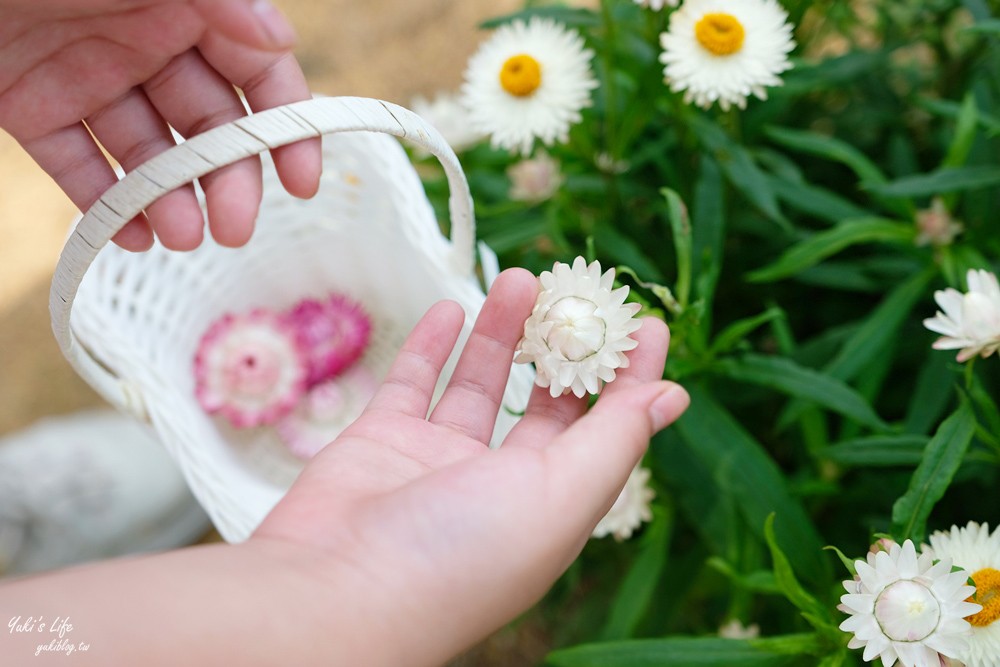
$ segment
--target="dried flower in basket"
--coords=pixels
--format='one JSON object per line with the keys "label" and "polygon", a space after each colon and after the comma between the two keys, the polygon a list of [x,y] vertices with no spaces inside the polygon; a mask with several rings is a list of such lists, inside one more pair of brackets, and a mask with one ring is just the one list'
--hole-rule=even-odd
{"label": "dried flower in basket", "polygon": [[307,383],[310,388],[335,376],[351,366],[362,356],[368,344],[371,333],[371,320],[358,303],[341,294],[334,294],[323,300],[305,299],[284,314],[283,319],[297,331],[306,348],[307,366]]}
{"label": "dried flower in basket", "polygon": [[284,443],[294,455],[303,460],[309,460],[338,436],[346,426],[357,419],[377,389],[377,382],[373,374],[361,364],[356,364],[345,372],[312,388],[299,402],[295,409],[276,424],[276,430]]}
{"label": "dried flower in basket", "polygon": [[264,309],[257,309],[246,315],[226,315],[212,325],[200,341],[194,364],[197,400],[208,413],[222,415],[238,428],[249,428],[272,423],[289,412],[306,390],[307,370],[307,351],[295,329],[276,314]]}
{"label": "dried flower in basket", "polygon": [[533,311],[525,323],[523,336],[517,347],[515,363],[534,363],[536,368],[536,385],[548,388],[552,397],[571,392],[581,398],[585,393],[598,394],[602,383],[614,381],[617,369],[627,367],[629,362],[624,352],[634,349],[638,343],[628,336],[640,328],[641,322],[634,317],[641,308],[638,304],[624,303],[630,289],[626,286],[613,290],[615,271],[611,268],[602,275],[600,263],[595,261],[588,266],[582,257],[577,257],[572,265],[556,262],[551,272],[545,271],[539,277],[540,289]]}

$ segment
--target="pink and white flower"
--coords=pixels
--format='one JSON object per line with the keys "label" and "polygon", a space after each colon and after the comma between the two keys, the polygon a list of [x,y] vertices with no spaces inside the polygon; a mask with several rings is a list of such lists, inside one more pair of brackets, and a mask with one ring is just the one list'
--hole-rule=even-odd
{"label": "pink and white flower", "polygon": [[312,387],[339,374],[352,365],[362,356],[369,342],[371,333],[371,320],[358,303],[341,294],[334,294],[324,300],[307,299],[300,302],[283,316],[283,320],[296,330],[306,349],[307,367],[307,385]]}

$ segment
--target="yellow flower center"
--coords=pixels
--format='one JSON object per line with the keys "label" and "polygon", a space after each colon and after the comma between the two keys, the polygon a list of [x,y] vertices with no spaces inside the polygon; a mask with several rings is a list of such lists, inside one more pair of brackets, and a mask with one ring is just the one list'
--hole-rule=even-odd
{"label": "yellow flower center", "polygon": [[980,604],[983,608],[980,612],[965,619],[972,625],[978,627],[986,627],[1000,619],[1000,571],[992,568],[985,568],[975,572],[972,576],[976,589],[976,594],[970,601]]}
{"label": "yellow flower center", "polygon": [[535,58],[526,54],[520,54],[508,58],[503,65],[500,74],[500,84],[510,94],[519,97],[525,97],[533,94],[541,84],[541,65]]}
{"label": "yellow flower center", "polygon": [[739,51],[742,47],[745,36],[744,28],[734,16],[724,13],[707,13],[699,20],[695,27],[695,35],[700,44],[712,53],[718,56],[730,55]]}

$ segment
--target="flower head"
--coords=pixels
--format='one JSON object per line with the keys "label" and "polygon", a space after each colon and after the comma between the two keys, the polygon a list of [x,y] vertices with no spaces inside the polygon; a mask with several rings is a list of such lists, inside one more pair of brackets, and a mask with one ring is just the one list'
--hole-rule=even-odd
{"label": "flower head", "polygon": [[528,22],[516,20],[497,29],[493,36],[482,45],[469,61],[462,90],[464,104],[469,110],[472,127],[489,135],[493,146],[529,154],[537,137],[547,145],[566,141],[570,126],[581,119],[580,111],[591,104],[590,91],[597,86],[589,64],[594,52],[584,48],[583,38],[577,33],[550,19],[534,17]]}
{"label": "flower head", "polygon": [[507,172],[512,184],[510,192],[510,198],[515,201],[540,202],[551,198],[560,187],[565,179],[561,173],[559,162],[543,151],[530,158],[522,160],[508,168]]}
{"label": "flower head", "polygon": [[948,558],[957,566],[972,573],[971,577],[975,586],[975,602],[982,606],[982,610],[966,618],[972,626],[967,649],[959,654],[958,658],[967,667],[993,667],[1000,658],[1000,527],[990,533],[988,524],[969,523],[963,528],[954,526],[947,532],[936,531],[929,538],[931,555],[936,558]]}
{"label": "flower head", "polygon": [[592,537],[601,538],[611,534],[617,542],[630,538],[635,530],[644,522],[652,519],[650,504],[656,493],[648,485],[651,473],[648,469],[637,466],[631,472],[627,481],[612,507],[593,530]]}
{"label": "flower head", "polygon": [[792,67],[787,57],[794,47],[791,25],[786,22],[787,14],[775,0],[686,0],[680,8],[671,14],[668,31],[661,35],[662,53],[659,60],[665,65],[664,76],[672,91],[685,91],[685,102],[708,108],[717,101],[724,111],[735,105],[745,109],[747,97],[752,94],[762,100],[768,98],[765,87],[783,84],[778,75]]}
{"label": "flower head", "polygon": [[464,107],[458,94],[450,92],[441,92],[432,101],[422,96],[415,97],[411,103],[411,109],[426,120],[439,131],[444,139],[454,151],[459,152],[470,148],[485,138],[485,134],[474,129],[470,123],[468,110]]}
{"label": "flower head", "polygon": [[915,220],[918,231],[918,235],[915,240],[915,244],[919,246],[933,245],[937,247],[950,245],[956,236],[964,230],[963,225],[952,218],[941,197],[935,197],[932,201],[930,208],[921,210],[916,213]]}
{"label": "flower head", "polygon": [[843,582],[848,594],[841,596],[842,610],[850,616],[840,625],[840,629],[853,634],[848,646],[852,648],[864,648],[863,659],[868,662],[879,656],[885,667],[891,667],[898,661],[905,667],[920,667],[940,664],[940,656],[955,658],[966,649],[970,626],[963,618],[980,610],[981,606],[965,601],[975,590],[966,584],[969,574],[962,570],[952,572],[952,561],[948,557],[935,562],[930,554],[924,553],[918,558],[912,541],[907,540],[901,545],[892,545],[889,552],[868,553],[867,561],[855,561],[857,579]]}
{"label": "flower head", "polygon": [[680,2],[680,0],[634,0],[635,3],[648,8],[654,11],[661,11],[665,5],[668,5],[675,8]]}
{"label": "flower head", "polygon": [[536,367],[536,385],[548,388],[553,397],[572,391],[577,396],[599,393],[602,382],[612,382],[616,376],[615,369],[628,367],[629,362],[624,352],[635,348],[638,343],[628,336],[640,328],[641,322],[633,317],[640,309],[639,304],[624,304],[629,291],[627,286],[613,290],[614,268],[602,274],[599,262],[595,261],[588,266],[582,257],[576,257],[572,266],[557,262],[551,272],[545,271],[539,277],[540,289],[533,311],[525,323],[523,336],[517,347],[516,363],[534,363]]}
{"label": "flower head", "polygon": [[353,364],[362,356],[369,342],[371,331],[371,321],[360,305],[343,295],[334,294],[322,301],[310,299],[303,300],[284,315],[284,320],[297,331],[306,348],[308,364],[307,382],[309,387],[335,376]]}
{"label": "flower head", "polygon": [[290,411],[306,389],[307,366],[306,351],[295,330],[278,316],[266,310],[259,309],[242,316],[226,315],[210,327],[201,340],[195,358],[195,393],[202,407],[209,413],[222,415],[238,428],[248,428],[272,423]]}
{"label": "flower head", "polygon": [[357,364],[335,378],[316,385],[305,395],[292,412],[277,422],[276,429],[281,439],[294,455],[304,460],[310,459],[337,437],[350,424],[358,418],[376,390],[377,383],[372,373],[362,365]]}
{"label": "flower head", "polygon": [[923,323],[926,328],[943,335],[932,345],[936,349],[960,349],[956,359],[962,363],[977,355],[988,357],[1000,348],[1000,286],[996,275],[984,270],[970,270],[967,275],[969,292],[964,294],[952,288],[935,292],[934,297],[943,312],[938,311],[934,318],[925,319]]}

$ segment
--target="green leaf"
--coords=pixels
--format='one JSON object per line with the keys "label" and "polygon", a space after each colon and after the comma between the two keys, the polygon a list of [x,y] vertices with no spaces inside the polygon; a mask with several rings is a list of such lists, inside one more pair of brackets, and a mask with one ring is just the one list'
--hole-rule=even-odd
{"label": "green leaf", "polygon": [[750,153],[742,146],[731,139],[718,125],[699,116],[693,116],[692,121],[692,128],[706,148],[710,151],[726,177],[745,197],[771,220],[777,223],[786,231],[791,232],[792,227],[780,210],[777,199],[766,174],[756,163]]}
{"label": "green leaf", "polygon": [[990,35],[1000,35],[1000,19],[989,19],[979,21],[972,25],[965,28],[966,31],[980,33]]}
{"label": "green leaf", "polygon": [[803,508],[788,490],[784,474],[758,442],[701,386],[692,385],[688,387],[692,403],[684,415],[677,423],[675,429],[686,446],[709,470],[715,484],[714,494],[729,496],[749,528],[763,541],[763,525],[768,515],[774,511],[779,517],[775,527],[778,543],[790,557],[795,570],[811,582],[824,582],[829,575],[829,564],[821,553],[823,542]]}
{"label": "green leaf", "polygon": [[780,595],[781,591],[772,571],[761,570],[745,574],[736,571],[730,563],[721,557],[713,556],[706,561],[706,565],[726,576],[734,586],[749,591],[772,595]]}
{"label": "green leaf", "polygon": [[804,589],[798,581],[786,556],[777,543],[774,532],[774,524],[775,514],[771,513],[766,520],[764,528],[765,538],[771,554],[776,581],[784,596],[809,619],[820,622],[816,629],[831,629],[832,625],[829,616],[829,611],[813,596]]}
{"label": "green leaf", "polygon": [[748,335],[760,327],[776,319],[785,318],[785,312],[781,308],[771,307],[765,312],[755,316],[739,320],[731,324],[716,336],[710,349],[710,354],[717,355],[728,351],[744,340]]}
{"label": "green leaf", "polygon": [[922,460],[924,450],[929,441],[928,437],[921,435],[880,435],[843,441],[830,446],[823,451],[822,455],[833,462],[847,466],[870,467],[915,466]]}
{"label": "green leaf", "polygon": [[954,168],[961,167],[965,162],[973,145],[976,136],[978,125],[978,111],[973,93],[969,91],[964,98],[957,117],[955,134],[946,156],[940,165],[940,169]]}
{"label": "green leaf", "polygon": [[566,25],[582,28],[600,26],[601,18],[592,10],[581,8],[573,8],[563,5],[556,4],[533,7],[501,16],[491,18],[480,23],[479,27],[485,29],[493,29],[517,19],[526,21],[533,17],[550,18]]}
{"label": "green leaf", "polygon": [[935,504],[945,493],[961,463],[972,439],[976,426],[976,420],[969,402],[963,398],[958,409],[942,423],[927,446],[921,463],[913,473],[908,490],[894,504],[892,513],[893,527],[892,534],[899,540],[911,539],[918,544],[923,540],[926,530],[926,521]]}
{"label": "green leaf", "polygon": [[1000,185],[1000,166],[990,165],[978,165],[962,167],[948,168],[925,174],[921,174],[905,177],[888,183],[880,184],[872,182],[863,183],[862,187],[880,196],[898,198],[928,197],[945,193],[985,188]]}
{"label": "green leaf", "polygon": [[671,228],[676,252],[677,270],[677,279],[674,292],[682,308],[687,306],[690,297],[692,274],[692,234],[690,222],[685,205],[678,194],[669,188],[662,188],[661,193],[667,204],[667,215]]}
{"label": "green leaf", "polygon": [[841,562],[853,577],[856,573],[854,561],[846,556],[841,550],[834,546],[829,545],[823,548],[826,550],[833,551]]}
{"label": "green leaf", "polygon": [[663,277],[653,260],[648,257],[640,246],[630,237],[625,235],[613,225],[602,222],[597,224],[594,233],[594,242],[601,255],[610,257],[616,263],[628,265],[648,280],[656,282],[663,282]]}
{"label": "green leaf", "polygon": [[840,380],[824,373],[799,365],[790,359],[781,357],[747,354],[739,357],[718,361],[712,367],[714,372],[736,380],[758,384],[819,405],[852,419],[875,430],[885,431],[890,428],[875,412],[867,400],[858,392]]}
{"label": "green leaf", "polygon": [[660,639],[646,639],[582,645],[553,652],[546,658],[546,664],[558,667],[777,667],[785,665],[806,664],[799,656],[818,652],[819,648],[815,635],[810,634],[754,640],[741,640],[710,637],[672,637]]}
{"label": "green leaf", "polygon": [[798,211],[811,215],[818,219],[836,223],[849,219],[865,217],[869,213],[852,202],[826,189],[806,183],[797,183],[775,177],[771,177],[769,182],[776,195],[783,201]]}
{"label": "green leaf", "polygon": [[634,636],[636,628],[648,609],[658,581],[666,563],[669,543],[672,531],[673,518],[663,512],[664,516],[656,516],[646,528],[641,541],[639,554],[621,584],[612,602],[608,620],[603,631],[601,639],[606,641],[630,638]]}
{"label": "green leaf", "polygon": [[[726,223],[724,193],[722,176],[718,166],[710,157],[702,156],[700,163],[699,177],[694,189],[692,204],[693,227],[692,232],[692,271],[696,278],[698,296],[708,304],[712,303],[724,260],[725,227]],[[705,318],[704,324],[706,328],[710,326],[710,318]]]}
{"label": "green leaf", "polygon": [[878,167],[858,149],[847,143],[838,139],[813,132],[776,127],[765,128],[765,133],[770,139],[787,148],[840,163],[848,167],[864,182],[881,183],[886,181],[886,177]]}
{"label": "green leaf", "polygon": [[901,242],[912,243],[916,233],[912,225],[882,218],[872,217],[843,221],[831,229],[818,233],[790,248],[774,263],[748,274],[747,279],[753,282],[770,282],[796,274],[853,245],[877,242]]}
{"label": "green leaf", "polygon": [[952,393],[941,389],[955,383],[955,376],[950,367],[952,360],[950,355],[935,352],[928,355],[921,365],[916,383],[911,394],[905,417],[903,430],[907,433],[923,435],[929,433],[932,426],[940,421],[953,397]]}

